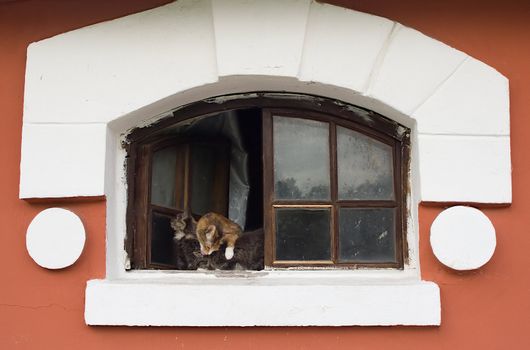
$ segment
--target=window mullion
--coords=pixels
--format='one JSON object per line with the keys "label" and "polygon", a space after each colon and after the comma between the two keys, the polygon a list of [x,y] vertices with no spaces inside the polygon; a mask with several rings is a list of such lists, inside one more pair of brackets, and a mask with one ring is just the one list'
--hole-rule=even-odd
{"label": "window mullion", "polygon": [[275,243],[276,235],[274,227],[274,209],[272,205],[273,201],[274,188],[273,179],[274,174],[273,163],[273,138],[272,115],[269,109],[262,109],[262,149],[263,153],[262,157],[263,163],[263,200],[264,204],[263,209],[263,227],[265,235],[264,250],[264,266],[272,266],[276,254],[275,251]]}
{"label": "window mullion", "polygon": [[403,162],[407,162],[408,153],[404,146],[402,147],[401,142],[396,140],[394,146],[394,176],[395,200],[400,204],[396,206],[395,221],[395,240],[396,244],[395,248],[396,260],[400,266],[403,266],[405,258],[408,255],[406,247],[406,219],[405,217],[406,199],[403,194],[405,190],[403,178],[407,178],[406,167],[403,167]]}
{"label": "window mullion", "polygon": [[331,258],[334,263],[337,263],[338,255],[338,211],[337,207],[338,191],[337,162],[337,150],[336,129],[336,125],[334,121],[330,121],[329,125],[330,131],[329,141],[330,155],[330,173],[331,195],[332,206],[331,211],[331,228],[330,232],[331,236]]}

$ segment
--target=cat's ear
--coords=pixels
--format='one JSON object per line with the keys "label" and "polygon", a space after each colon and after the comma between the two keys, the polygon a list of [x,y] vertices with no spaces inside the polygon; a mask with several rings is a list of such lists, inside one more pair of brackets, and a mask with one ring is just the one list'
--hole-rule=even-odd
{"label": "cat's ear", "polygon": [[214,225],[209,225],[206,230],[205,235],[206,233],[206,237],[210,242],[211,240],[212,242],[216,235],[216,226]]}

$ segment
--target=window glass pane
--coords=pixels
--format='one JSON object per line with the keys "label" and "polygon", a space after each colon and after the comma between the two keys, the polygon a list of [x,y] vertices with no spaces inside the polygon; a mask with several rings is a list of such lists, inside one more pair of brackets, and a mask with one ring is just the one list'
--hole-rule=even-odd
{"label": "window glass pane", "polygon": [[390,200],[394,199],[393,177],[393,164],[392,147],[355,131],[341,127],[337,127],[337,149],[338,185],[339,199],[354,200]]}
{"label": "window glass pane", "polygon": [[[227,184],[221,184],[225,186],[216,186],[216,180],[221,174],[216,171],[223,171],[226,173],[228,164],[224,163],[226,169],[217,169],[218,165],[224,160],[226,156],[225,149],[217,145],[209,145],[193,144],[191,151],[191,210],[193,214],[203,215],[211,211],[215,211],[219,212],[218,208],[226,206],[214,202],[221,198],[226,201],[226,196],[220,196],[217,192],[221,191],[228,192]],[[223,211],[218,214],[227,215]]]}
{"label": "window glass pane", "polygon": [[151,262],[154,263],[166,264],[170,265],[174,264],[174,245],[173,240],[174,230],[172,229],[170,224],[171,218],[165,215],[154,212],[152,214],[151,248]]}
{"label": "window glass pane", "polygon": [[341,208],[339,214],[339,258],[340,262],[395,262],[395,210],[391,208],[363,209]]}
{"label": "window glass pane", "polygon": [[151,194],[151,203],[157,205],[168,207],[175,207],[175,178],[177,155],[176,147],[168,147],[154,152],[152,160]]}
{"label": "window glass pane", "polygon": [[323,122],[293,118],[274,116],[273,121],[274,156],[274,174],[275,198],[291,200],[299,199],[310,200],[326,200],[330,198],[329,153],[329,124]]}
{"label": "window glass pane", "polygon": [[296,260],[300,261],[323,260],[330,260],[330,209],[301,209],[283,208],[276,210],[276,260]]}

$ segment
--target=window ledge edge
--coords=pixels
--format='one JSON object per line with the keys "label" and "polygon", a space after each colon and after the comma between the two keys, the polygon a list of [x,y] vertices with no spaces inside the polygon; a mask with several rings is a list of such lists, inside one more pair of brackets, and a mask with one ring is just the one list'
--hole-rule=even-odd
{"label": "window ledge edge", "polygon": [[[144,283],[137,281],[91,280],[87,283],[85,298],[85,320],[87,325],[164,326],[386,326],[397,325],[420,326],[439,326],[441,321],[440,294],[438,284],[426,281],[417,281],[413,283],[358,285],[298,285],[208,284]],[[213,306],[208,300],[216,300]]]}

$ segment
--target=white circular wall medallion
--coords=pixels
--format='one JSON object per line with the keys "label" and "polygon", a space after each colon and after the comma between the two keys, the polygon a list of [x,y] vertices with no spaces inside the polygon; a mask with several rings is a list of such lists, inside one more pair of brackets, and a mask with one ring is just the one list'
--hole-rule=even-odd
{"label": "white circular wall medallion", "polygon": [[67,267],[76,262],[83,250],[85,242],[85,229],[79,217],[71,211],[60,208],[49,208],[37,214],[28,227],[26,235],[26,246],[29,254],[36,263],[42,267],[50,269],[59,269]]}
{"label": "white circular wall medallion", "polygon": [[471,207],[461,206],[456,206],[445,210],[439,214],[432,224],[431,229],[430,241],[434,254],[441,263],[455,270],[471,270],[479,268],[488,262],[491,258],[494,252],[496,245],[495,229],[488,217],[479,210]]}

